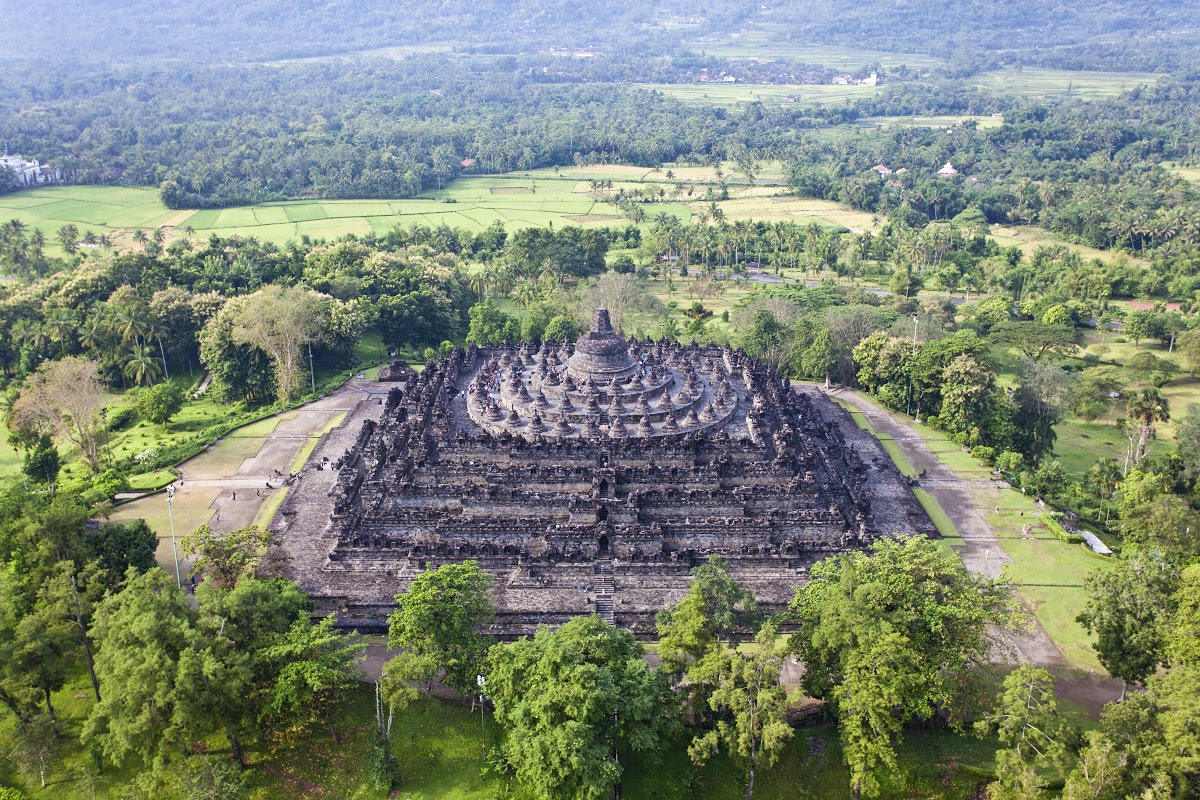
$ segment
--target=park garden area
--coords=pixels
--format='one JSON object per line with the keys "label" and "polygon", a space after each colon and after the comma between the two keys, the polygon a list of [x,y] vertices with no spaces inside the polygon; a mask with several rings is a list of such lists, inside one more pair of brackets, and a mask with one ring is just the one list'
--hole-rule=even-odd
{"label": "park garden area", "polygon": [[[482,725],[477,707],[473,713],[468,704],[423,696],[394,718],[392,740],[402,779],[400,788],[392,793],[370,786],[368,737],[374,726],[374,688],[366,682],[338,707],[333,721],[342,742],[334,743],[327,728],[316,730],[296,742],[248,751],[245,783],[249,800],[305,799],[382,800],[389,797],[416,800],[490,800],[498,796],[520,799],[531,797],[521,787],[484,768],[480,739],[493,748],[500,730],[489,712]],[[996,740],[938,730],[908,729],[897,752],[902,770],[884,785],[880,800],[905,800],[916,796],[930,800],[955,800],[970,795],[992,772]],[[849,800],[849,778],[835,726],[818,719],[801,725],[773,768],[759,772],[754,796],[768,800]],[[697,796],[713,800],[739,800],[746,795],[740,767],[725,756],[714,757],[704,768],[693,768],[687,756],[687,738],[681,738],[653,757],[623,752],[622,796],[631,800],[688,800]],[[81,749],[63,753],[45,791],[16,774],[11,763],[0,761],[0,784],[26,786],[33,798],[44,796],[64,800],[119,800],[133,774],[129,771],[110,768],[102,775],[83,779],[91,758]],[[77,734],[92,705],[87,679],[81,676],[55,698],[68,734]],[[197,742],[197,748],[220,759],[229,751],[226,741]],[[1074,721],[1089,725],[1086,708],[1066,700],[1063,711]],[[0,721],[0,740],[11,734],[12,717]]]}

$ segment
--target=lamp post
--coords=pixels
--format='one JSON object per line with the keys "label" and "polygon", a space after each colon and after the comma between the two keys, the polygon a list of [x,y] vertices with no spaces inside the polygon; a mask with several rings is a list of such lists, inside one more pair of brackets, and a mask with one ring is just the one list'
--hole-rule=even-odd
{"label": "lamp post", "polygon": [[173,550],[177,580],[177,587],[181,589],[181,576],[177,543],[174,523],[173,520],[173,499],[175,492],[175,486],[168,486],[166,491],[169,513]]}
{"label": "lamp post", "polygon": [[486,746],[485,723],[484,688],[486,681],[485,677],[481,674],[477,674],[477,684],[479,691],[479,697],[481,717],[481,747],[484,761],[486,761]]}
{"label": "lamp post", "polygon": [[315,397],[315,369],[312,351],[311,342],[308,344],[308,348],[310,359],[310,375],[312,392]]}

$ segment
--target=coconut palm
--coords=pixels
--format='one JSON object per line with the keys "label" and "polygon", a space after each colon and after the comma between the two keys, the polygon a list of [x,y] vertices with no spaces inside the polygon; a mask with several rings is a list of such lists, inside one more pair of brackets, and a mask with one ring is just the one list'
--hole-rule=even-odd
{"label": "coconut palm", "polygon": [[1167,422],[1170,418],[1168,401],[1157,388],[1147,388],[1127,402],[1127,413],[1129,418],[1138,420],[1140,424],[1138,441],[1133,454],[1133,462],[1136,466],[1144,457],[1148,443],[1155,435],[1154,422]]}
{"label": "coconut palm", "polygon": [[1120,465],[1114,458],[1102,458],[1093,464],[1088,473],[1088,477],[1099,494],[1101,499],[1101,510],[1105,515],[1105,524],[1108,524],[1111,507],[1105,508],[1105,503],[1111,499],[1123,477]]}
{"label": "coconut palm", "polygon": [[136,345],[141,345],[148,328],[149,322],[139,308],[132,306],[118,307],[112,314],[110,322],[114,331],[122,343],[127,343],[131,342]]}
{"label": "coconut palm", "polygon": [[123,370],[125,377],[129,378],[139,385],[152,385],[154,381],[161,374],[161,365],[150,347],[139,344],[132,349]]}
{"label": "coconut palm", "polygon": [[78,250],[79,231],[76,225],[68,224],[61,227],[57,233],[57,237],[64,252],[69,257],[74,256]]}

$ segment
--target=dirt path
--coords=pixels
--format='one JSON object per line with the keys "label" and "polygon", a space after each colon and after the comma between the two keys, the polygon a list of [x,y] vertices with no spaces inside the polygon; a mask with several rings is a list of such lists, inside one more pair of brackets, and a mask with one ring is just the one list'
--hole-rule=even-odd
{"label": "dirt path", "polygon": [[[288,490],[283,479],[275,477],[277,470],[285,479],[291,471],[299,468],[295,462],[313,448],[325,432],[334,426],[368,394],[360,382],[349,382],[324,398],[233,431],[204,452],[178,466],[183,481],[176,483],[173,505],[169,511],[165,493],[156,493],[119,506],[111,516],[113,521],[143,518],[159,536],[158,561],[165,570],[174,571],[174,554],[171,535],[171,517],[173,513],[176,536],[179,540],[203,523],[216,530],[227,531],[254,524],[269,503],[278,505],[280,493]],[[180,565],[185,577],[190,566],[186,562]]]}
{"label": "dirt path", "polygon": [[[1014,562],[982,517],[983,512],[972,498],[972,493],[978,494],[983,483],[990,483],[997,493],[1007,488],[1007,484],[999,481],[964,480],[940,462],[917,431],[888,412],[871,403],[852,390],[836,388],[827,393],[862,413],[877,433],[892,438],[921,476],[916,484],[931,494],[948,517],[963,540],[963,546],[956,550],[970,572],[993,578],[999,577],[1004,567]],[[1068,662],[1041,625],[1034,619],[1035,629],[1030,634],[1014,637],[1011,643],[1022,661],[1044,666],[1066,666]]]}

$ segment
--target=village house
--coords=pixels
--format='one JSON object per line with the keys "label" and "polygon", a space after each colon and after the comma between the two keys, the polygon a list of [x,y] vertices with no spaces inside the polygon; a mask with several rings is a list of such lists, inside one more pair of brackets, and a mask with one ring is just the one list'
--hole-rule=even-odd
{"label": "village house", "polygon": [[59,170],[48,165],[42,165],[37,159],[28,160],[19,155],[10,155],[5,148],[4,156],[0,156],[0,169],[6,169],[13,173],[14,178],[18,185],[25,187],[61,182],[61,174]]}

